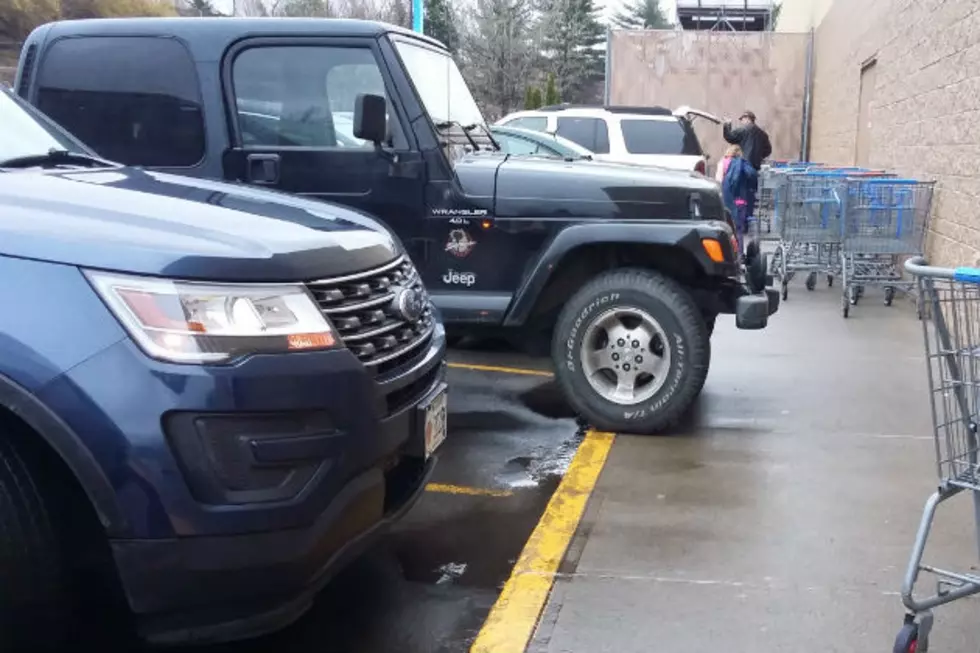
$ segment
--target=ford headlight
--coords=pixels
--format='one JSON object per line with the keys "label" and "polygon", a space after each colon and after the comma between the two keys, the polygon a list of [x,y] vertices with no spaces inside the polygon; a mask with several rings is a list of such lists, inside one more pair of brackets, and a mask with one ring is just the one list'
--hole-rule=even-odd
{"label": "ford headlight", "polygon": [[87,278],[139,346],[151,357],[178,363],[223,363],[251,354],[330,349],[341,344],[338,337],[303,284],[216,284],[179,281],[92,271],[85,271]]}

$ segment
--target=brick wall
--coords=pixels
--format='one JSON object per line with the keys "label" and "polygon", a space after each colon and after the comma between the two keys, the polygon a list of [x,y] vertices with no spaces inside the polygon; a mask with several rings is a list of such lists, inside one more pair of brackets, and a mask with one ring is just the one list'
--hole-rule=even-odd
{"label": "brick wall", "polygon": [[931,232],[927,240],[927,253],[936,264],[980,265],[980,59],[980,3],[973,0],[862,0],[859,13],[851,0],[837,0],[816,31],[811,160],[849,164],[855,159],[861,64],[876,58],[876,81],[870,111],[870,165],[894,169],[904,175],[937,181]]}
{"label": "brick wall", "polygon": [[[648,30],[644,31],[612,31],[611,50],[610,104],[675,107],[685,105],[705,110],[721,117],[736,117],[745,109],[752,109],[771,137],[774,158],[798,158],[800,146],[807,42],[809,35],[786,33],[745,33]],[[717,162],[726,147],[719,127],[698,119],[694,124],[705,151]]]}

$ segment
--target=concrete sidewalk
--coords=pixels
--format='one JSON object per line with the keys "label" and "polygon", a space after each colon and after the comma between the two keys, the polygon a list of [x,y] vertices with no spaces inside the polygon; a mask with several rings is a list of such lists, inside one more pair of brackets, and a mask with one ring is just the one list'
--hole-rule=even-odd
{"label": "concrete sidewalk", "polygon": [[[924,502],[935,486],[934,453],[920,323],[903,300],[885,309],[880,290],[872,289],[846,320],[840,317],[838,287],[806,292],[799,277],[790,287],[790,296],[766,332],[737,332],[733,325],[720,323],[714,340],[712,368],[693,423],[672,437],[618,437],[529,650],[552,653],[638,653],[664,649],[681,653],[809,651],[889,652],[904,613],[898,593]],[[941,511],[927,551],[927,560],[955,569],[967,570],[977,559],[969,497],[962,494]],[[969,599],[937,610],[930,651],[949,653],[977,653],[980,624],[977,602]],[[933,591],[934,583],[922,582],[921,591]]]}

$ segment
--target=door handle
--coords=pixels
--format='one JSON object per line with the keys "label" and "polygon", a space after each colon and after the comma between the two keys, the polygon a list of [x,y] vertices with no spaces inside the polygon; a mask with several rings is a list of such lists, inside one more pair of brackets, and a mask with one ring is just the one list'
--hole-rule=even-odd
{"label": "door handle", "polygon": [[246,158],[246,177],[248,182],[263,185],[274,185],[279,183],[280,177],[280,158],[279,154],[257,153],[255,154],[249,154]]}

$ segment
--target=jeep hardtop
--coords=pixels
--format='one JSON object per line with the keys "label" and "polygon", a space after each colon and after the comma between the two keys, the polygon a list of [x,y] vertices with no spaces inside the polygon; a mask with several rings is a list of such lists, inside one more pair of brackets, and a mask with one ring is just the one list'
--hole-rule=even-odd
{"label": "jeep hardtop", "polygon": [[353,20],[294,19],[144,19],[59,21],[36,28],[25,43],[15,84],[17,91],[107,158],[158,170],[241,182],[349,205],[380,217],[399,235],[452,332],[492,331],[524,344],[549,343],[557,377],[572,407],[591,424],[606,430],[648,433],[664,430],[680,416],[700,392],[708,370],[711,332],[718,314],[733,314],[740,329],[763,329],[778,306],[778,296],[768,285],[764,259],[752,248],[747,258],[750,282],[745,282],[718,185],[700,174],[649,167],[516,156],[500,152],[457,65],[440,42],[388,24]]}

